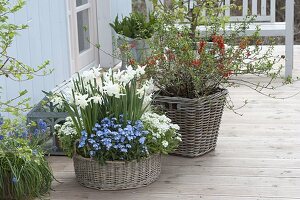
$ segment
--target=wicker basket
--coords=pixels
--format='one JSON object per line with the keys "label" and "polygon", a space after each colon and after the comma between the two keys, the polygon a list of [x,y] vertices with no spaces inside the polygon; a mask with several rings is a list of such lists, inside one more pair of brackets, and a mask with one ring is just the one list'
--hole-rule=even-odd
{"label": "wicker basket", "polygon": [[198,99],[192,99],[177,97],[157,96],[154,101],[154,104],[158,105],[161,109],[167,113],[168,117],[172,119],[172,121],[180,126],[180,132],[182,136],[182,141],[177,149],[174,153],[175,154],[188,157],[194,157],[202,155],[210,151],[215,149],[218,135],[219,128],[224,107],[226,96],[228,91],[224,89],[214,94]]}
{"label": "wicker basket", "polygon": [[77,181],[82,185],[86,187],[101,190],[116,190],[129,189],[141,187],[146,186],[157,180],[160,174],[161,170],[161,155],[152,155],[147,158],[137,161],[136,160],[128,162],[122,161],[109,161],[104,165],[102,165],[97,161],[86,158],[76,154],[73,157],[75,172]]}

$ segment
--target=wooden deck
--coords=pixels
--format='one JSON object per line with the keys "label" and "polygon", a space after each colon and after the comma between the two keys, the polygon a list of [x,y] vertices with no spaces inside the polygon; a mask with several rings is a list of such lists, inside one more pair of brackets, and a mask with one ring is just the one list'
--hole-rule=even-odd
{"label": "wooden deck", "polygon": [[[269,98],[258,94],[245,88],[231,88],[230,93],[233,100],[238,104],[245,99],[250,103],[240,111],[244,116],[235,115],[232,111],[225,110],[221,126],[219,139],[216,150],[204,156],[193,159],[170,156],[164,157],[162,173],[159,180],[147,187],[133,190],[106,192],[84,188],[76,182],[73,167],[72,160],[65,157],[50,157],[49,160],[53,168],[55,177],[62,183],[53,182],[53,190],[50,195],[49,199],[60,200],[98,199],[103,200],[192,200],[200,199],[215,200],[278,200],[300,199],[300,95],[283,100]],[[283,87],[274,92],[279,97],[286,97],[294,94],[300,90],[300,81],[292,85]],[[295,46],[295,67],[294,74],[300,76],[300,47]]]}

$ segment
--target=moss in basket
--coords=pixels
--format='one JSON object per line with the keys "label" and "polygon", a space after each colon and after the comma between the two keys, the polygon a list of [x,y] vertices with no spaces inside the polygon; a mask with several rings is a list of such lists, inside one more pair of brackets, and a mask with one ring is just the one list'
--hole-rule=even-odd
{"label": "moss in basket", "polygon": [[144,39],[151,38],[154,32],[154,28],[156,21],[156,19],[153,14],[149,14],[149,19],[141,13],[136,12],[132,12],[129,16],[124,17],[120,22],[119,20],[119,16],[116,17],[113,23],[110,23],[110,25],[116,32],[117,33],[133,39]]}

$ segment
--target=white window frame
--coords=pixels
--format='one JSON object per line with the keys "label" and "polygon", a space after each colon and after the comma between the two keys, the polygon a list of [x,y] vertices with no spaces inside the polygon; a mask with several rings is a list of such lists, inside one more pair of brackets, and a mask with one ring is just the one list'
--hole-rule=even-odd
{"label": "white window frame", "polygon": [[91,44],[89,49],[84,51],[80,53],[79,51],[78,36],[77,17],[77,13],[86,9],[89,9],[89,29],[90,39],[93,44],[98,44],[97,17],[97,9],[96,11],[97,4],[96,0],[88,0],[88,3],[82,5],[78,7],[76,5],[76,0],[66,0],[67,8],[68,27],[69,43],[70,58],[71,68],[71,74],[84,70],[93,66],[99,65],[99,53],[97,49]]}

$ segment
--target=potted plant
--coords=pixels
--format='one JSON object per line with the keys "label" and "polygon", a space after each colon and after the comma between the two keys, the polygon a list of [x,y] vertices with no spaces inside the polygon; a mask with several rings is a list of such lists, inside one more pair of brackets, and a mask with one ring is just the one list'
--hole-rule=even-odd
{"label": "potted plant", "polygon": [[[155,85],[159,88],[158,95],[155,99],[154,103],[164,110],[171,119],[180,126],[180,132],[182,136],[182,141],[175,153],[182,156],[193,157],[202,155],[215,149],[224,105],[228,102],[226,96],[228,92],[225,88],[232,86],[245,85],[261,93],[264,88],[272,88],[269,83],[280,75],[281,66],[277,69],[273,68],[280,58],[272,56],[272,45],[263,52],[262,41],[259,37],[259,28],[252,36],[246,36],[244,31],[251,22],[253,18],[245,19],[244,23],[232,24],[230,33],[225,30],[229,22],[228,18],[219,16],[229,7],[222,6],[218,0],[204,1],[194,1],[193,5],[186,6],[180,1],[175,0],[171,9],[154,2],[157,19],[157,26],[156,33],[153,37],[153,45],[151,45],[152,56],[148,60],[147,73],[154,78]],[[260,76],[269,77],[269,82],[265,84],[244,78],[249,74]],[[235,109],[231,104],[227,104],[229,108]]]}
{"label": "potted plant", "polygon": [[0,120],[0,199],[13,200],[29,200],[42,197],[49,191],[53,178],[52,173],[47,161],[44,157],[44,152],[40,145],[43,143],[46,136],[47,125],[43,121],[39,121],[31,133],[26,127],[20,125],[19,121],[13,120]]}
{"label": "potted plant", "polygon": [[[126,63],[134,64],[135,62],[140,63],[144,62],[149,55],[149,46],[148,41],[152,36],[154,32],[154,28],[155,26],[156,20],[153,14],[149,14],[148,20],[144,14],[137,12],[133,12],[128,16],[124,17],[120,22],[118,15],[115,19],[113,23],[110,23],[110,25],[115,31],[118,35],[117,40],[117,44],[121,52],[122,65],[121,69],[125,69]],[[130,51],[130,56],[129,54]]]}
{"label": "potted plant", "polygon": [[180,128],[171,122],[171,120],[165,116],[156,114],[150,109],[149,104],[151,102],[152,90],[152,81],[143,79],[144,68],[138,67],[135,71],[131,66],[125,70],[116,72],[110,69],[109,71],[103,71],[99,68],[95,68],[73,80],[73,88],[68,95],[62,95],[62,100],[69,115],[65,124],[56,126],[60,140],[64,149],[69,156],[73,157],[75,172],[77,180],[80,184],[86,187],[102,190],[114,190],[134,188],[148,185],[157,179],[161,170],[161,154],[170,152],[178,145],[180,138],[176,131]]}

